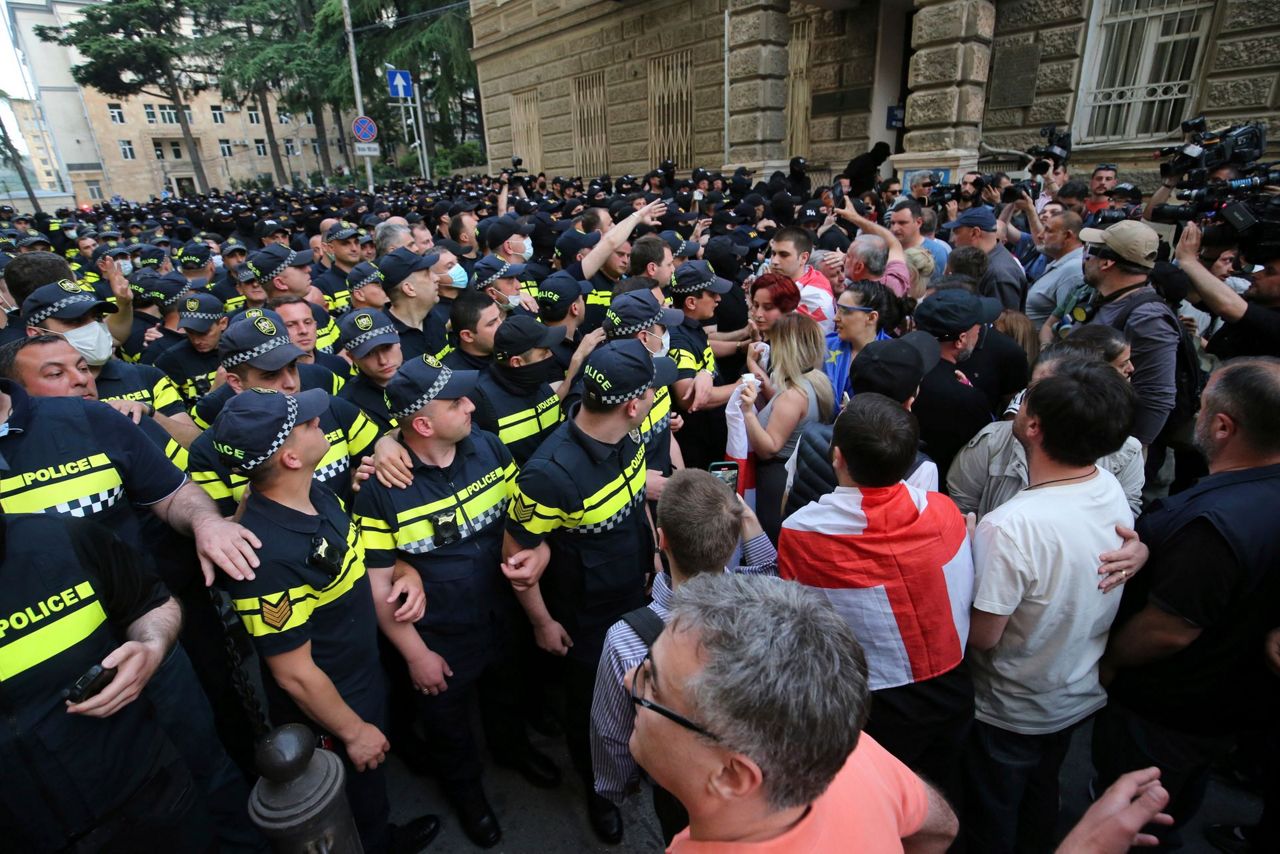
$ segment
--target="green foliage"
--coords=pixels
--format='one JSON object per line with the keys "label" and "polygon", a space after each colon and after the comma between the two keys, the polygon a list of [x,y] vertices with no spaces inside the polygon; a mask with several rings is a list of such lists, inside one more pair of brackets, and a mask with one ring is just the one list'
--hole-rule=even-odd
{"label": "green foliage", "polygon": [[466,141],[446,149],[438,149],[435,159],[431,162],[433,174],[444,174],[454,170],[469,167],[484,166],[486,162],[485,153],[480,144],[474,141]]}

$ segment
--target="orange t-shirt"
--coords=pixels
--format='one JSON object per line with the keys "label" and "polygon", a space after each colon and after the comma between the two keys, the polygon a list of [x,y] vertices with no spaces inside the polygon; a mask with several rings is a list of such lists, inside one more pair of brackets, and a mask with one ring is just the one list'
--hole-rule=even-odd
{"label": "orange t-shirt", "polygon": [[669,854],[795,854],[813,852],[863,852],[877,854],[903,851],[901,839],[918,831],[924,823],[928,809],[928,799],[924,783],[915,774],[868,735],[863,732],[855,749],[828,788],[799,822],[782,835],[766,841],[743,843],[692,840],[688,827],[675,836],[668,850]]}

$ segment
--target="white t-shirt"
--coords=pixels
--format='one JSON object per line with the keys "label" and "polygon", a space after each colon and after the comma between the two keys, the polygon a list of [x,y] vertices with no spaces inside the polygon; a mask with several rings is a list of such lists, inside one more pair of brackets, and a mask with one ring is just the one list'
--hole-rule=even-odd
{"label": "white t-shirt", "polygon": [[1121,599],[1118,591],[1105,594],[1099,588],[1099,555],[1122,544],[1114,526],[1132,527],[1134,518],[1122,488],[1112,474],[1102,469],[1088,481],[1024,490],[983,517],[975,533],[976,610],[1010,617],[999,643],[990,652],[968,648],[975,688],[976,718],[993,726],[1023,734],[1048,734],[1063,730],[1105,706],[1106,695],[1098,680],[1098,664]]}

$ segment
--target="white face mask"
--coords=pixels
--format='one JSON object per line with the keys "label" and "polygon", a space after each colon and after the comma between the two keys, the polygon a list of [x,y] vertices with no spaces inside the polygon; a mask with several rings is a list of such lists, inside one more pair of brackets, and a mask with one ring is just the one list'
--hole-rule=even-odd
{"label": "white face mask", "polygon": [[104,321],[97,321],[65,332],[64,337],[85,359],[90,366],[101,366],[111,357],[114,346],[114,341]]}
{"label": "white face mask", "polygon": [[458,289],[465,290],[468,283],[468,276],[464,267],[460,264],[456,264],[450,269],[449,274],[452,282],[452,286]]}
{"label": "white face mask", "polygon": [[117,266],[121,274],[122,275],[127,277],[132,273],[134,268],[131,260],[121,260],[117,262]]}
{"label": "white face mask", "polygon": [[506,295],[507,307],[513,309],[518,308],[522,305],[520,294],[514,295]]}
{"label": "white face mask", "polygon": [[[652,356],[656,358],[664,357],[668,355],[670,347],[670,335],[669,331],[664,331],[661,336],[661,344],[660,349],[656,352],[650,351]],[[654,336],[654,333],[648,332],[646,335],[646,339]],[[646,350],[648,348],[646,343]]]}
{"label": "white face mask", "polygon": [[224,265],[224,260],[221,255],[214,255],[212,260],[215,270],[219,270],[223,269]]}
{"label": "white face mask", "polygon": [[531,239],[526,239],[522,253],[523,260],[526,262],[532,258],[534,249]]}

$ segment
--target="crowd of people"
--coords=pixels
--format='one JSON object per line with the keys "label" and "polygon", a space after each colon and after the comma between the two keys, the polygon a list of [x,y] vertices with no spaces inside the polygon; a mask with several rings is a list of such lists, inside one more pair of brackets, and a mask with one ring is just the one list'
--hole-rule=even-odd
{"label": "crowd of people", "polygon": [[[0,737],[0,828],[14,851],[266,850],[246,811],[257,740],[274,727],[301,722],[345,765],[345,794],[365,852],[423,850],[442,826],[434,814],[391,826],[386,757],[437,780],[467,838],[482,848],[498,845],[506,822],[486,796],[485,767],[510,767],[535,788],[562,786],[562,771],[529,733],[565,739],[584,816],[603,843],[623,840],[622,802],[646,790],[669,851],[1113,851],[1184,844],[1212,769],[1230,768],[1265,795],[1257,826],[1210,825],[1212,844],[1232,853],[1280,848],[1280,542],[1267,519],[1280,494],[1280,259],[1207,244],[1194,221],[1170,245],[1144,220],[1144,194],[1109,163],[1084,171],[1060,158],[1029,183],[973,170],[942,196],[930,171],[882,179],[876,148],[816,187],[801,157],[770,177],[661,165],[642,177],[561,178],[518,172],[358,189],[225,193],[30,215],[0,208],[0,506],[0,695],[12,725]],[[1074,736],[1091,726],[1095,805],[1060,839],[1059,773]]]}

